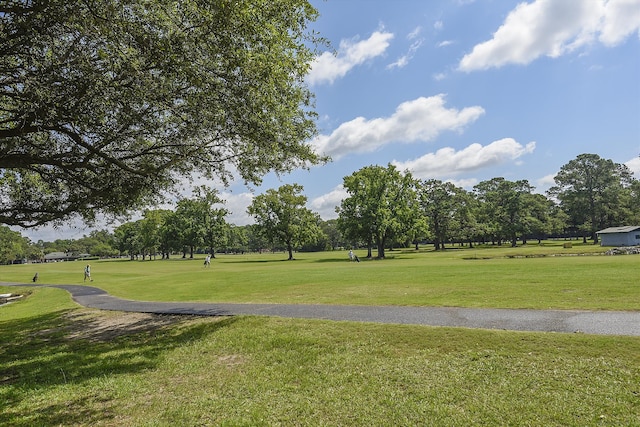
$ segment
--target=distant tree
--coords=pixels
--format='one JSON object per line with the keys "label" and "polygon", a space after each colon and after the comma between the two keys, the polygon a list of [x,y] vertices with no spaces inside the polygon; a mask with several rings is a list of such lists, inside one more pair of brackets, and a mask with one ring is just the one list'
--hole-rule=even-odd
{"label": "distant tree", "polygon": [[232,224],[228,226],[227,232],[226,245],[226,249],[235,252],[243,252],[243,253],[249,249],[249,226],[237,226]]}
{"label": "distant tree", "polygon": [[183,240],[183,245],[190,249],[190,258],[193,258],[194,251],[197,247],[206,246],[210,254],[214,256],[216,246],[225,246],[228,230],[228,225],[225,220],[228,210],[218,206],[224,202],[218,195],[217,191],[203,187],[199,187],[194,190],[194,196],[190,198],[185,198],[178,201],[176,210],[177,220],[181,229],[181,233]]}
{"label": "distant tree", "polygon": [[518,237],[526,234],[530,207],[528,197],[534,189],[527,180],[509,181],[500,177],[481,182],[474,187],[474,191],[481,205],[480,209],[483,218],[489,225],[500,245],[503,240],[509,240],[512,246],[516,246]]}
{"label": "distant tree", "polygon": [[182,250],[184,240],[181,220],[178,214],[173,211],[166,211],[163,215],[163,220],[159,230],[159,248],[163,259],[169,259],[171,253]]}
{"label": "distant tree", "polygon": [[120,253],[129,255],[131,260],[135,259],[141,252],[142,248],[140,231],[139,230],[140,226],[139,222],[127,222],[117,227],[114,231],[114,237],[116,246]]}
{"label": "distant tree", "polygon": [[225,219],[229,212],[228,210],[220,206],[225,201],[219,197],[217,190],[203,186],[196,189],[196,201],[201,205],[201,210],[203,229],[203,242],[208,249],[209,254],[215,258],[215,247],[226,246],[229,236],[229,226]]}
{"label": "distant tree", "polygon": [[275,244],[284,244],[288,252],[288,259],[293,260],[293,248],[315,241],[322,233],[320,226],[320,216],[305,207],[307,200],[306,196],[302,195],[303,187],[297,184],[283,185],[276,190],[270,189],[263,194],[256,196],[246,211],[256,219],[257,230],[269,241]]}
{"label": "distant tree", "polygon": [[202,217],[203,217],[201,204],[195,199],[184,198],[178,201],[175,212],[178,218],[179,224],[181,231],[183,251],[183,258],[186,258],[187,249],[192,259],[194,254],[196,248],[204,244],[204,236],[205,232]]}
{"label": "distant tree", "polygon": [[13,262],[14,260],[19,259],[26,258],[29,244],[28,239],[24,238],[20,233],[12,230],[8,227],[0,225],[0,264],[8,264]]}
{"label": "distant tree", "polygon": [[337,209],[338,215],[338,227],[348,239],[361,239],[369,244],[369,256],[371,256],[371,243],[377,246],[377,258],[385,258],[385,248],[388,241],[395,237],[406,235],[417,226],[419,216],[416,196],[415,181],[409,172],[401,173],[390,163],[386,168],[379,166],[371,166],[365,167],[344,178],[343,185],[349,196],[345,198]]}
{"label": "distant tree", "polygon": [[328,247],[332,250],[334,250],[341,246],[344,246],[345,244],[343,237],[337,225],[337,219],[330,219],[332,220],[322,221],[320,225],[323,231],[326,235],[328,240]]}
{"label": "distant tree", "polygon": [[[35,244],[29,241],[26,257],[27,255],[27,259],[28,259],[32,261],[36,261],[40,262],[43,261],[44,253],[44,252],[41,245],[37,244],[38,243]],[[29,239],[24,238],[28,241]]]}
{"label": "distant tree", "polygon": [[89,221],[99,212],[118,215],[132,209],[147,206],[175,188],[176,176],[196,174],[226,182],[234,169],[247,183],[258,183],[268,171],[284,172],[322,161],[307,142],[315,133],[313,95],[304,83],[319,40],[306,27],[318,14],[307,0],[161,1],[132,0],[42,1],[1,1],[0,7],[0,223],[30,227],[63,220],[78,213]]}
{"label": "distant tree", "polygon": [[624,200],[624,190],[633,183],[632,174],[626,165],[615,163],[611,160],[604,159],[595,154],[580,154],[577,158],[562,166],[558,174],[554,177],[555,185],[548,190],[548,194],[558,200],[562,209],[566,212],[574,226],[582,227],[588,231],[595,245],[598,241],[597,231],[606,227],[618,225],[623,218]]}
{"label": "distant tree", "polygon": [[269,246],[269,242],[265,236],[260,231],[262,227],[256,224],[246,225],[246,231],[249,249],[253,251],[261,253],[265,249]]}
{"label": "distant tree", "polygon": [[472,192],[467,191],[459,187],[456,197],[458,205],[454,213],[457,226],[452,235],[453,238],[461,242],[467,242],[473,248],[473,242],[478,240],[482,234],[482,229],[483,225],[479,223],[477,215],[478,215],[479,203]]}
{"label": "distant tree", "polygon": [[625,213],[626,218],[624,222],[629,225],[640,225],[640,180],[634,179],[626,190],[624,195]]}
{"label": "distant tree", "polygon": [[164,221],[164,210],[145,210],[143,214],[143,219],[138,221],[138,231],[140,239],[141,251],[143,261],[148,254],[150,260],[155,256],[161,243],[160,234],[162,225]]}
{"label": "distant tree", "polygon": [[113,235],[108,230],[92,230],[88,236],[85,235],[81,238],[74,241],[74,245],[78,253],[94,255],[95,256],[106,257],[118,254],[118,250],[115,247]]}
{"label": "distant tree", "polygon": [[459,218],[457,211],[465,207],[462,197],[465,191],[449,182],[443,182],[439,180],[432,179],[423,181],[419,184],[418,189],[421,211],[426,218],[432,240],[433,239],[435,250],[444,249],[444,243],[452,237],[461,226],[457,221]]}

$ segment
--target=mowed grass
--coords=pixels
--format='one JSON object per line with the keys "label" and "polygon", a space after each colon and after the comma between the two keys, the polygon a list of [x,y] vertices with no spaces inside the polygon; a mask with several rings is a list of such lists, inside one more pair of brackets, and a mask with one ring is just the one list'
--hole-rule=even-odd
{"label": "mowed grass", "polygon": [[[631,426],[640,424],[640,337],[597,336],[578,334],[533,333],[255,317],[211,318],[155,316],[117,327],[119,334],[110,337],[102,326],[131,315],[84,309],[74,305],[65,291],[49,288],[33,288],[27,299],[0,308],[0,425],[15,426],[228,426],[395,426],[432,425]],[[161,323],[160,327],[139,331],[141,323]]]}
{"label": "mowed grass", "polygon": [[[516,248],[494,247],[471,249],[449,249],[445,251],[415,250],[390,251],[386,260],[364,260],[365,251],[357,251],[363,262],[350,263],[345,252],[298,253],[296,261],[286,261],[286,255],[281,253],[271,254],[217,255],[210,269],[204,269],[202,258],[143,261],[115,260],[91,262],[94,284],[119,297],[138,300],[222,302],[440,306],[553,309],[640,310],[640,291],[638,287],[639,256],[603,256],[604,248],[591,245],[576,245],[571,249],[563,248],[560,241],[543,245],[528,245]],[[77,261],[36,265],[0,266],[0,281],[28,282],[37,270],[40,276],[40,283],[82,283],[84,262]]]}
{"label": "mowed grass", "polygon": [[[50,287],[0,287],[0,293],[21,292],[28,295],[23,300],[0,307],[0,425],[15,426],[214,426],[396,426],[431,425],[640,426],[640,337],[502,331],[243,316],[220,318],[139,315],[86,309],[74,304],[67,292]],[[299,253],[296,261],[288,262],[284,254],[218,255],[210,269],[203,269],[202,259],[158,261],[91,261],[95,285],[123,298],[151,300],[424,305],[636,310],[640,307],[637,276],[639,256],[551,256],[563,253],[599,253],[604,249],[590,246],[567,249],[551,244],[512,248],[455,249],[442,252],[405,250],[389,252],[389,260],[348,263],[345,252]],[[43,283],[82,283],[83,261],[40,265],[0,266],[0,281],[29,282],[36,268]]]}

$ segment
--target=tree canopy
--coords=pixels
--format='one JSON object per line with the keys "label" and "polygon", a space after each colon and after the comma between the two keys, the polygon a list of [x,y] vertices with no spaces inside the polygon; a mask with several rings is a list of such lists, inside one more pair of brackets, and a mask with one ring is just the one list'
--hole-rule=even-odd
{"label": "tree canopy", "polygon": [[17,0],[0,4],[0,223],[30,227],[57,221],[79,214],[89,221],[99,212],[118,215],[146,205],[175,188],[176,177],[194,174],[227,182],[233,170],[247,183],[258,183],[268,171],[285,172],[322,161],[306,142],[316,133],[313,108],[313,96],[304,83],[317,41],[305,28],[318,14],[306,0],[213,0],[209,1],[181,0],[148,1],[144,0]]}
{"label": "tree canopy", "polygon": [[293,248],[316,240],[323,234],[320,225],[320,216],[305,207],[308,198],[301,194],[303,187],[297,184],[292,185],[284,185],[277,189],[269,189],[263,194],[256,196],[246,211],[254,217],[260,233],[269,241],[273,243],[283,243],[287,248],[289,261],[293,259]]}
{"label": "tree canopy", "polygon": [[343,182],[344,187],[348,195],[336,209],[339,215],[338,226],[349,239],[362,239],[369,247],[369,256],[371,256],[371,246],[375,243],[378,258],[384,258],[386,244],[391,238],[410,233],[418,223],[419,212],[415,187],[416,183],[411,174],[407,172],[403,174],[393,165],[389,164],[386,168],[381,166],[367,166],[349,176],[344,177]]}
{"label": "tree canopy", "polygon": [[624,191],[632,186],[635,181],[630,171],[626,165],[616,163],[608,159],[604,159],[597,155],[584,153],[580,155],[563,166],[554,178],[556,185],[547,192],[552,196],[556,197],[569,217],[571,224],[582,228],[590,233],[596,244],[598,240],[597,231],[624,220],[626,215],[624,202],[629,193]]}

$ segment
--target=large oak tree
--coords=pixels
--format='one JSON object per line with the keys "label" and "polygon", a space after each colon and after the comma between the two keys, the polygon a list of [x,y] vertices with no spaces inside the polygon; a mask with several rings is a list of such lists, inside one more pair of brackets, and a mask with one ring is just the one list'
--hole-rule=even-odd
{"label": "large oak tree", "polygon": [[277,189],[269,189],[263,194],[256,196],[246,211],[255,218],[258,232],[268,241],[274,244],[284,244],[288,252],[288,260],[293,260],[293,248],[317,241],[323,233],[320,227],[321,220],[319,215],[305,207],[308,198],[302,194],[303,188],[300,184],[282,185]]}
{"label": "large oak tree", "polygon": [[556,185],[549,189],[548,193],[559,200],[560,205],[569,217],[569,222],[589,232],[595,245],[598,241],[597,230],[612,226],[623,225],[621,222],[626,220],[624,199],[625,191],[635,181],[627,165],[616,163],[608,159],[604,159],[597,155],[584,153],[562,166],[554,178]]}
{"label": "large oak tree", "polygon": [[385,258],[385,247],[392,237],[410,234],[419,223],[419,209],[416,192],[416,183],[412,176],[409,172],[401,173],[394,165],[390,164],[386,167],[374,165],[365,167],[343,178],[343,185],[348,195],[336,209],[338,216],[338,227],[348,239],[361,240],[368,243],[368,256],[371,257],[371,245],[375,244],[377,251],[377,257],[381,259]]}
{"label": "large oak tree", "polygon": [[530,211],[532,207],[531,200],[531,194],[534,189],[527,180],[509,181],[502,177],[498,177],[490,180],[483,181],[474,186],[474,191],[479,202],[479,214],[481,219],[487,225],[490,235],[501,244],[503,240],[510,240],[512,247],[516,246],[518,237],[523,236],[529,231],[527,227],[531,217]]}
{"label": "large oak tree", "polygon": [[306,0],[17,0],[0,3],[0,223],[29,227],[62,220],[78,213],[89,221],[99,212],[117,215],[154,201],[174,188],[179,176],[195,175],[227,181],[234,170],[246,183],[259,183],[262,176],[269,171],[284,172],[321,161],[306,142],[315,134],[313,97],[304,82],[318,40],[305,27],[318,13]]}

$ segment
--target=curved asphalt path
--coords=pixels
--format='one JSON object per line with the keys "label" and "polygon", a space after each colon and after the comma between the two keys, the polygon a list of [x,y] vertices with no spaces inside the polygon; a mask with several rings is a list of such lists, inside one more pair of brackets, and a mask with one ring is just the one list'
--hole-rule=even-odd
{"label": "curved asphalt path", "polygon": [[107,310],[161,314],[215,316],[252,315],[331,320],[456,327],[525,331],[533,331],[614,335],[640,336],[640,311],[594,311],[570,310],[491,309],[484,309],[449,307],[371,306],[287,304],[190,303],[186,302],[154,302],[125,300],[110,295],[105,291],[96,287],[79,285],[38,285],[0,282],[0,286],[43,286],[63,289],[69,292],[77,303],[86,307]]}

